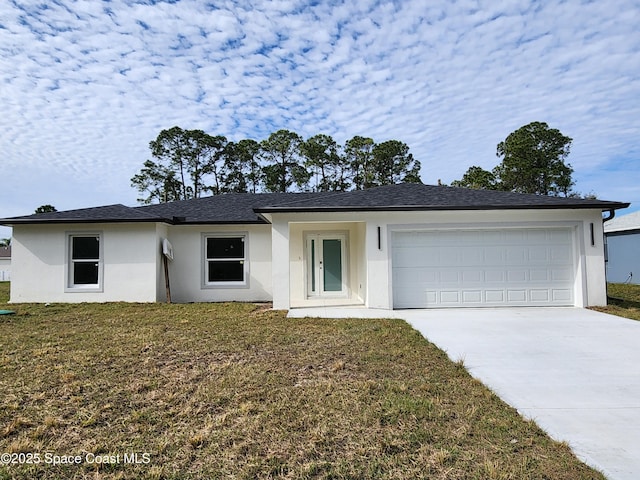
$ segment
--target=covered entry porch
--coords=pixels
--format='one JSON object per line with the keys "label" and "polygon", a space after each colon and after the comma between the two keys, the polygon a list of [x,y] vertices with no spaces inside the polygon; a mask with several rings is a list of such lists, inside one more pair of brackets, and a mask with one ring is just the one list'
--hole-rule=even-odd
{"label": "covered entry porch", "polygon": [[290,238],[289,247],[290,269],[290,304],[292,308],[308,306],[349,305],[364,305],[366,298],[366,273],[365,222],[290,222],[289,227]]}
{"label": "covered entry porch", "polygon": [[322,306],[332,306],[365,305],[367,288],[366,233],[366,221],[293,221],[279,222],[274,218],[273,239],[273,271],[274,308],[292,308]]}

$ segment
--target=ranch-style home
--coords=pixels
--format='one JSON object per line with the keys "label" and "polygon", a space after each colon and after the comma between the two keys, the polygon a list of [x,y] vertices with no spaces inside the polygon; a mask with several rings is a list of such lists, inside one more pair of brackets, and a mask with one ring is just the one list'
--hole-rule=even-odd
{"label": "ranch-style home", "polygon": [[358,305],[378,309],[525,306],[590,306],[606,304],[602,213],[628,207],[627,203],[587,199],[550,197],[416,184],[400,184],[347,192],[249,194],[231,194],[139,207],[116,205],[3,219],[0,223],[13,226],[11,302],[153,302],[166,300],[165,253],[174,257],[166,262],[172,302],[271,301],[276,309],[316,306]]}

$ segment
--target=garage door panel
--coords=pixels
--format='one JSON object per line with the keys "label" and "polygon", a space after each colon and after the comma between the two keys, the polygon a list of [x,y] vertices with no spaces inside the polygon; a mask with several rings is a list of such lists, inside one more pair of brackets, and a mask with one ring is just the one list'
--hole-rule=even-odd
{"label": "garage door panel", "polygon": [[485,257],[483,249],[479,249],[476,247],[463,247],[459,249],[460,255],[460,260],[464,265],[469,266],[483,266],[486,262]]}
{"label": "garage door panel", "polygon": [[507,273],[507,281],[511,283],[525,282],[528,281],[528,270],[508,270]]}
{"label": "garage door panel", "polygon": [[505,246],[505,260],[507,264],[512,265],[522,265],[527,263],[528,258],[527,254],[527,250],[523,247],[519,246]]}
{"label": "garage door panel", "polygon": [[427,291],[425,296],[426,298],[426,304],[431,306],[432,305],[437,305],[438,303],[438,292],[436,291]]}
{"label": "garage door panel", "polygon": [[435,269],[423,269],[417,281],[423,284],[437,284],[440,280],[440,272]]}
{"label": "garage door panel", "polygon": [[547,231],[543,230],[528,230],[527,233],[527,241],[530,243],[546,243],[547,241]]}
{"label": "garage door panel", "polygon": [[411,245],[419,245],[417,246],[423,245],[428,247],[431,246],[439,246],[446,242],[446,238],[441,234],[431,235],[427,232],[421,232],[413,237],[413,241]]}
{"label": "garage door panel", "polygon": [[550,249],[550,258],[552,263],[561,262],[566,262],[568,257],[569,259],[572,253],[572,249],[571,246],[555,246]]}
{"label": "garage door panel", "polygon": [[[424,303],[425,303],[426,297],[423,291],[417,288],[415,289],[407,289],[397,293],[394,297],[394,301],[407,306],[406,308],[415,308]],[[436,302],[432,302],[433,305]]]}
{"label": "garage door panel", "polygon": [[485,282],[489,284],[494,283],[504,283],[506,276],[506,272],[502,270],[485,270],[484,274]]}
{"label": "garage door panel", "polygon": [[565,268],[566,269],[560,269],[554,268],[550,270],[551,276],[551,280],[554,282],[567,282],[572,280],[573,276],[570,270]]}
{"label": "garage door panel", "polygon": [[517,305],[573,305],[574,268],[573,235],[571,229],[513,229],[403,232],[393,232],[392,239],[394,304],[395,308],[408,308],[448,306]]}
{"label": "garage door panel", "polygon": [[440,259],[439,251],[429,248],[415,247],[417,248],[402,248],[395,252],[393,256],[394,265],[397,265],[398,268],[404,268],[427,267],[439,264],[439,257]]}
{"label": "garage door panel", "polygon": [[502,243],[504,239],[504,232],[501,230],[482,230],[480,238],[481,244],[486,245],[496,245]]}
{"label": "garage door panel", "polygon": [[399,281],[408,286],[402,290],[418,288],[419,285],[432,284],[438,284],[441,280],[440,272],[436,269],[406,268],[394,269],[394,273],[393,278],[394,282]]}
{"label": "garage door panel", "polygon": [[463,284],[481,284],[485,282],[484,278],[485,276],[481,270],[475,269],[467,270],[462,272],[462,280]]}
{"label": "garage door panel", "polygon": [[444,290],[440,292],[440,300],[443,305],[449,304],[456,305],[460,304],[460,292]]}
{"label": "garage door panel", "polygon": [[[419,257],[422,265],[427,265],[429,264],[428,260],[424,259],[424,254],[420,250],[420,252],[415,249],[405,248],[394,248],[392,259],[396,268],[411,267],[419,266],[416,263],[416,261]],[[412,262],[412,256],[415,257]]]}
{"label": "garage door panel", "polygon": [[445,283],[452,283],[456,284],[460,282],[459,276],[459,272],[455,271],[449,271],[445,270],[440,272],[440,282]]}
{"label": "garage door panel", "polygon": [[445,267],[458,264],[458,248],[454,247],[441,247],[438,252],[439,260],[439,265]]}
{"label": "garage door panel", "polygon": [[458,242],[462,245],[478,245],[482,240],[482,232],[470,230],[471,231],[461,231],[459,235],[452,239]]}
{"label": "garage door panel", "polygon": [[523,303],[527,301],[527,294],[526,290],[522,289],[520,290],[507,290],[507,299],[508,303]]}
{"label": "garage door panel", "polygon": [[530,289],[530,300],[533,302],[541,303],[539,302],[545,303],[549,302],[550,298],[550,293],[548,289]]}
{"label": "garage door panel", "polygon": [[422,283],[433,284],[439,282],[439,273],[437,269],[424,269],[420,271],[420,274],[417,279],[417,282]]}
{"label": "garage door panel", "polygon": [[503,265],[505,261],[504,250],[503,248],[495,246],[486,246],[482,248],[484,256],[485,265]]}
{"label": "garage door panel", "polygon": [[551,275],[549,271],[545,269],[530,269],[529,273],[529,277],[531,282],[542,282],[546,283],[550,281]]}
{"label": "garage door panel", "polygon": [[527,233],[525,230],[517,229],[510,229],[508,230],[504,230],[504,236],[505,242],[513,244],[519,245],[527,241]]}
{"label": "garage door panel", "polygon": [[528,252],[528,258],[530,263],[543,264],[548,264],[550,255],[548,247],[543,246],[537,247],[529,247]]}
{"label": "garage door panel", "polygon": [[486,303],[492,304],[500,304],[504,303],[506,298],[504,290],[485,290],[485,299]]}
{"label": "garage door panel", "polygon": [[462,292],[462,300],[464,304],[474,304],[481,303],[483,299],[483,294],[482,290],[466,290]]}
{"label": "garage door panel", "polygon": [[552,242],[564,244],[570,244],[572,241],[572,235],[571,230],[567,229],[555,229],[553,230],[548,230],[547,233],[549,240]]}
{"label": "garage door panel", "polygon": [[553,301],[560,302],[569,302],[572,300],[573,294],[572,296],[572,291],[568,289],[552,289],[551,294],[552,292],[552,297]]}
{"label": "garage door panel", "polygon": [[407,284],[413,284],[417,285],[419,280],[421,276],[421,271],[417,268],[395,268],[393,272],[393,279],[394,283],[401,282]]}

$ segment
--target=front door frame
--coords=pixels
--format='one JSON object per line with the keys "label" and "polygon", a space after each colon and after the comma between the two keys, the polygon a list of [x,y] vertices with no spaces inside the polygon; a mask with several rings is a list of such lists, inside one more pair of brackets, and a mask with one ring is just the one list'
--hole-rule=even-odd
{"label": "front door frame", "polygon": [[[305,286],[306,298],[346,298],[349,296],[348,279],[348,232],[344,231],[317,231],[313,232],[305,232],[304,237],[304,243],[305,253],[304,257],[305,275]],[[323,278],[324,264],[323,240],[340,240],[341,244],[341,273],[342,287],[340,291],[325,291]]]}

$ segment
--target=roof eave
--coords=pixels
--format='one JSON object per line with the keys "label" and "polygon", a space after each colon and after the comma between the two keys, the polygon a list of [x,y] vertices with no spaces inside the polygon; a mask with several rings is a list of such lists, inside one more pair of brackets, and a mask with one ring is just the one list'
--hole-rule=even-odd
{"label": "roof eave", "polygon": [[270,219],[264,214],[283,213],[343,212],[426,211],[457,211],[504,210],[549,210],[598,209],[602,211],[616,210],[629,207],[631,203],[617,202],[596,202],[590,203],[520,205],[485,204],[471,205],[385,205],[375,206],[367,205],[333,206],[308,206],[304,207],[284,206],[276,206],[253,208],[254,213],[258,216],[253,219],[229,220],[189,220],[182,217],[116,218],[48,218],[26,217],[8,218],[0,219],[0,225],[6,226],[23,225],[68,224],[126,223],[163,223],[171,225],[231,225],[254,224],[270,224]]}
{"label": "roof eave", "polygon": [[192,220],[194,221],[163,218],[135,219],[39,219],[2,219],[0,225],[6,226],[23,225],[69,224],[125,223],[163,223],[171,225],[233,225],[254,224],[259,225],[268,223],[261,215],[259,218],[248,220],[217,220],[213,221],[209,220]]}
{"label": "roof eave", "polygon": [[65,224],[85,224],[108,223],[164,223],[173,224],[173,220],[164,218],[151,219],[11,219],[0,219],[0,225],[6,226],[23,225]]}
{"label": "roof eave", "polygon": [[270,207],[255,209],[256,214],[273,213],[300,213],[323,212],[376,211],[449,211],[454,210],[458,211],[469,210],[477,211],[480,210],[535,210],[539,209],[554,210],[563,209],[567,210],[578,209],[598,209],[602,211],[614,210],[626,208],[631,204],[625,203],[615,203],[611,204],[602,204],[586,205],[580,204],[558,205],[468,205],[446,206],[435,205],[433,206],[412,205],[372,206],[344,206],[316,207]]}
{"label": "roof eave", "polygon": [[618,228],[610,230],[605,229],[604,232],[606,234],[617,234],[621,235],[628,234],[635,234],[640,233],[640,226],[636,226],[634,227],[622,228]]}
{"label": "roof eave", "polygon": [[200,220],[176,222],[171,223],[174,225],[261,225],[269,223],[265,221],[261,218],[250,220],[217,220],[213,221],[209,220]]}

